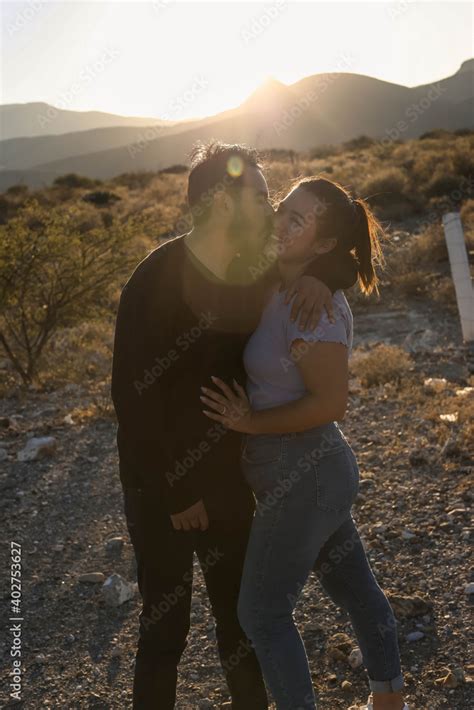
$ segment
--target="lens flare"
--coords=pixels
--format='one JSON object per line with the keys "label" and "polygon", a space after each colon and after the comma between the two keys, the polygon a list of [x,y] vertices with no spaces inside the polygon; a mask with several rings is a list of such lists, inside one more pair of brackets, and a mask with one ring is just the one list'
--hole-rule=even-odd
{"label": "lens flare", "polygon": [[230,176],[236,178],[242,175],[244,166],[243,161],[239,156],[233,156],[228,159],[227,165],[227,171]]}

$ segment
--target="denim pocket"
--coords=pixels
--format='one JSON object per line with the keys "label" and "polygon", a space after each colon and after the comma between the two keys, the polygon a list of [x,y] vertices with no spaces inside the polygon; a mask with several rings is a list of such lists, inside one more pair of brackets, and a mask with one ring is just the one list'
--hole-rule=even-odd
{"label": "denim pocket", "polygon": [[242,460],[248,464],[257,465],[275,464],[282,461],[282,439],[280,435],[249,435],[245,438],[241,454]]}
{"label": "denim pocket", "polygon": [[350,509],[358,491],[359,478],[357,462],[351,449],[346,445],[327,452],[314,462],[314,467],[316,482],[316,504],[319,509],[336,512],[343,512]]}

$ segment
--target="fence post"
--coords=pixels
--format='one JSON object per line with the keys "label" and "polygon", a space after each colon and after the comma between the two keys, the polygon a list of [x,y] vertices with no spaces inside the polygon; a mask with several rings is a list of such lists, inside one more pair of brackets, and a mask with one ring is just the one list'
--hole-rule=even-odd
{"label": "fence post", "polygon": [[461,220],[459,212],[451,212],[443,215],[442,220],[449,257],[452,276],[455,288],[457,303],[460,316],[463,340],[468,343],[474,343],[474,295],[466,246]]}

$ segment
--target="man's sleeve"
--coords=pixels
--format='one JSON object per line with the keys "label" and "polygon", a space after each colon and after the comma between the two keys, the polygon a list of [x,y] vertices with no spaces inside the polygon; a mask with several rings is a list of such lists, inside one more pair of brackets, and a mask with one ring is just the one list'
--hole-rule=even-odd
{"label": "man's sleeve", "polygon": [[[175,422],[167,422],[166,412],[170,396],[173,396],[173,382],[179,375],[173,363],[164,371],[159,364],[160,359],[169,354],[174,345],[169,338],[169,328],[164,309],[159,309],[159,318],[150,319],[150,313],[156,305],[157,299],[137,282],[128,281],[122,292],[116,322],[112,374],[112,397],[122,435],[133,450],[140,452],[138,459],[142,462],[145,455],[146,460],[140,475],[152,487],[158,486],[160,477],[169,513],[181,512],[199,500],[201,496],[195,471],[185,472],[183,476],[176,473],[176,462],[179,458],[176,442]],[[168,306],[171,295],[167,293]]]}
{"label": "man's sleeve", "polygon": [[330,253],[321,255],[310,263],[304,272],[305,275],[312,276],[326,284],[332,293],[340,289],[346,289],[351,287],[356,283],[358,274],[356,261],[352,254],[348,253]]}

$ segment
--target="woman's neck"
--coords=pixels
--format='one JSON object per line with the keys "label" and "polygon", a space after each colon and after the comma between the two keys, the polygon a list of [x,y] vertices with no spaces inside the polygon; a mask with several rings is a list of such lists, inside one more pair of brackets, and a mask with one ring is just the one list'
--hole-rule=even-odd
{"label": "woman's neck", "polygon": [[281,290],[285,289],[295,281],[299,277],[303,274],[307,266],[311,260],[308,260],[302,263],[300,262],[283,262],[279,259],[278,264],[278,269],[281,280]]}

